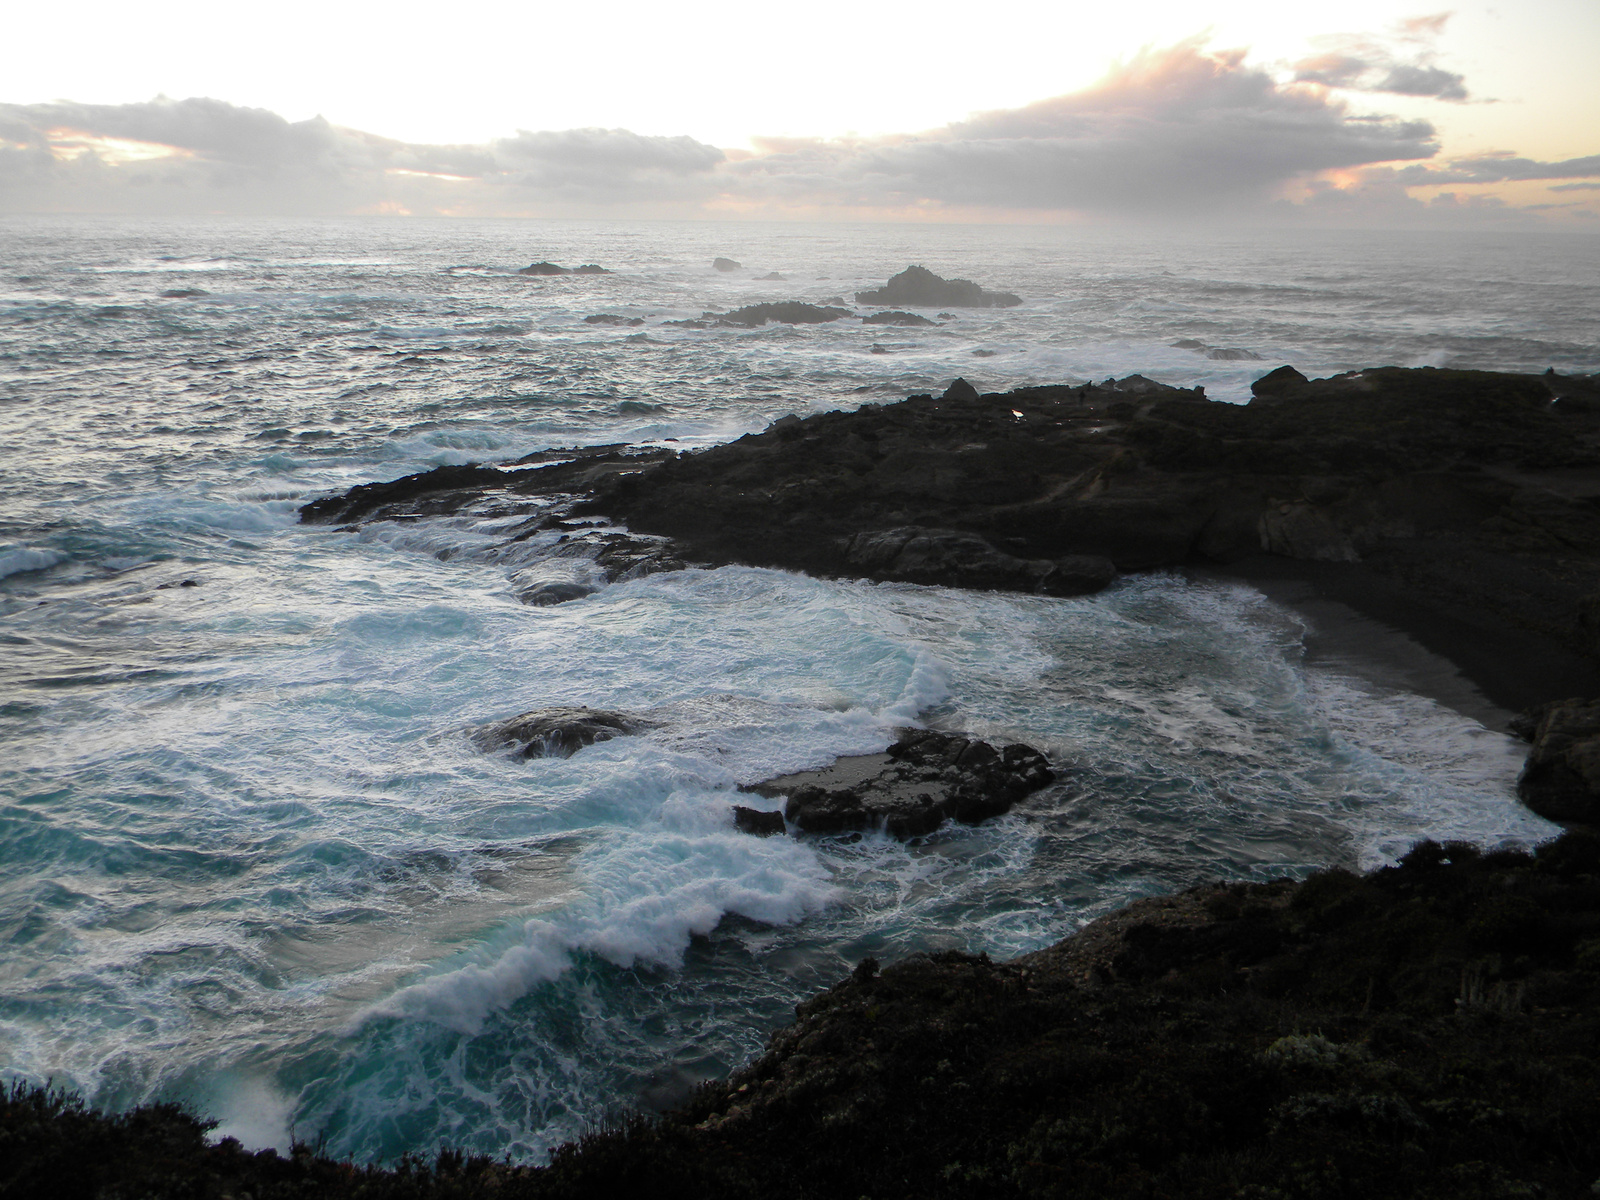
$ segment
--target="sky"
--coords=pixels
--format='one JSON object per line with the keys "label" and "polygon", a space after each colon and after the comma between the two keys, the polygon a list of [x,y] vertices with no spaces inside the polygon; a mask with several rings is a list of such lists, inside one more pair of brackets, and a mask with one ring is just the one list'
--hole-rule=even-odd
{"label": "sky", "polygon": [[1600,231],[1600,96],[1591,65],[1600,45],[1600,0],[1539,0],[1448,8],[1353,0],[1324,8],[1251,0],[1091,2],[993,0],[983,5],[663,3],[386,5],[341,2],[148,0],[140,5],[87,0],[70,8],[15,10],[0,85],[0,212],[635,216],[1061,222],[1213,221],[1406,225],[1505,224]]}

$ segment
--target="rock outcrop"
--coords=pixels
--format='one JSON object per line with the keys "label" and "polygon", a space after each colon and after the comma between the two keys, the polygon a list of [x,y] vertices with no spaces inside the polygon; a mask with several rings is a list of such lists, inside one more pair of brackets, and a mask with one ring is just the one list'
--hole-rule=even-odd
{"label": "rock outcrop", "polygon": [[654,722],[627,714],[594,709],[584,706],[557,706],[530,711],[477,729],[470,735],[475,746],[487,752],[511,750],[515,758],[567,757],[584,747],[618,737],[639,733],[655,726]]}
{"label": "rock outcrop", "polygon": [[989,291],[974,282],[959,279],[947,280],[920,266],[913,265],[889,279],[884,287],[857,292],[854,297],[859,304],[922,307],[968,307],[987,308],[1010,307],[1022,304],[1021,298],[1008,292]]}
{"label": "rock outcrop", "polygon": [[936,322],[914,313],[894,310],[870,314],[862,318],[864,324],[913,327],[926,326],[935,326]]}
{"label": "rock outcrop", "polygon": [[517,274],[528,276],[593,275],[609,274],[613,272],[596,264],[585,264],[575,268],[567,268],[544,260],[518,270]]}
{"label": "rock outcrop", "polygon": [[842,760],[830,768],[772,780],[750,789],[764,794],[787,796],[783,817],[800,832],[820,834],[879,828],[894,837],[907,838],[930,833],[948,819],[974,824],[1009,811],[1021,799],[1056,779],[1044,755],[1022,743],[999,747],[961,735],[928,730],[906,732],[884,755]]}
{"label": "rock outcrop", "polygon": [[764,303],[743,307],[713,318],[709,313],[707,317],[722,325],[752,327],[771,322],[791,324],[813,324],[830,322],[852,315],[848,309],[814,305],[797,301]]}
{"label": "rock outcrop", "polygon": [[1527,715],[1512,728],[1532,742],[1532,750],[1518,782],[1518,794],[1529,808],[1551,820],[1600,825],[1600,700],[1573,699],[1549,702]]}

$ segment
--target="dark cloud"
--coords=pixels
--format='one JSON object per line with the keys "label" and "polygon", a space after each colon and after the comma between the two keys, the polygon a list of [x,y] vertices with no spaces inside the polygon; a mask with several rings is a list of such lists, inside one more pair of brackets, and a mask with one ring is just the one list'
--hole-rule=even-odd
{"label": "dark cloud", "polygon": [[412,203],[498,212],[552,201],[600,206],[651,202],[683,193],[685,178],[708,173],[723,157],[722,151],[689,138],[646,137],[623,130],[582,129],[553,133],[523,133],[482,146],[411,144],[333,125],[320,117],[293,123],[274,113],[209,99],[159,100],[125,105],[50,104],[0,106],[0,204],[13,210],[34,208],[125,211],[342,212],[373,206],[404,207]]}
{"label": "dark cloud", "polygon": [[1338,89],[1439,99],[1460,102],[1470,99],[1463,75],[1434,65],[1434,42],[1444,31],[1450,12],[1398,21],[1391,39],[1381,40],[1367,36],[1339,35],[1319,40],[1330,49],[1293,64],[1295,81]]}
{"label": "dark cloud", "polygon": [[1568,179],[1600,176],[1600,154],[1552,162],[1542,162],[1507,154],[1494,154],[1455,159],[1440,166],[1417,164],[1405,167],[1397,172],[1397,177],[1404,186],[1471,183],[1481,184],[1528,180]]}
{"label": "dark cloud", "polygon": [[728,166],[753,192],[795,200],[831,187],[841,203],[863,205],[905,204],[928,200],[963,206],[1103,211],[1199,211],[1244,200],[1261,200],[1291,178],[1321,170],[1428,157],[1437,149],[1431,124],[1350,115],[1343,104],[1307,89],[1279,86],[1265,71],[1244,66],[1242,52],[1208,53],[1192,42],[1141,54],[1090,89],[1015,109],[986,113],[925,136],[841,141],[785,139],[762,144],[763,154]]}

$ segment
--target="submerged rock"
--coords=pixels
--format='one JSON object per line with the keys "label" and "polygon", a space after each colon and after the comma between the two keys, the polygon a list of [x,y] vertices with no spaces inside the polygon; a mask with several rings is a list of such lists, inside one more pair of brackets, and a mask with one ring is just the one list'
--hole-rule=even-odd
{"label": "submerged rock", "polygon": [[585,324],[598,325],[635,327],[645,324],[644,318],[636,317],[625,317],[620,315],[603,313],[583,317]]}
{"label": "submerged rock", "polygon": [[783,817],[803,833],[829,833],[880,828],[902,839],[932,832],[947,819],[973,824],[1007,812],[1022,798],[1056,779],[1043,755],[1026,745],[1012,744],[1001,748],[958,734],[919,730],[908,732],[883,755],[842,760],[830,768],[771,780],[752,790],[771,795],[787,794]]}
{"label": "submerged rock", "polygon": [[913,265],[892,278],[881,288],[857,292],[854,299],[861,304],[931,307],[947,306],[962,307],[1009,307],[1021,304],[1021,298],[1011,293],[988,291],[974,282],[958,279],[946,280],[923,267]]}
{"label": "submerged rock", "polygon": [[525,759],[540,757],[568,757],[583,747],[622,736],[632,735],[654,727],[657,723],[623,713],[593,709],[586,706],[556,706],[531,711],[482,727],[472,733],[471,740],[479,749],[490,752],[512,749],[514,757]]}

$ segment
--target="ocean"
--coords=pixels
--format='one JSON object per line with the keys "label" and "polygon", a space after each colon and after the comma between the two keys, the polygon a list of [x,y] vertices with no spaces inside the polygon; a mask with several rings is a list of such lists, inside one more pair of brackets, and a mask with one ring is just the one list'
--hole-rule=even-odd
{"label": "ocean", "polygon": [[[965,377],[984,390],[1140,374],[1242,402],[1252,379],[1286,361],[1311,376],[1381,364],[1600,371],[1600,237],[1508,232],[1140,235],[1068,228],[436,220],[210,221],[14,218],[0,222],[0,1066],[5,1078],[58,1083],[108,1107],[182,1099],[252,1147],[306,1140],[366,1161],[449,1146],[526,1161],[620,1113],[664,1107],[755,1054],[795,1006],[859,962],[948,948],[1005,957],[1042,947],[1129,900],[1217,878],[1256,879],[1388,862],[1421,836],[1531,845],[1557,831],[1515,802],[1519,749],[1493,721],[1307,651],[1308,620],[1242,584],[1170,573],[1127,577],[1099,596],[1065,599],[831,580],[739,567],[644,576],[551,609],[520,605],[509,577],[550,547],[505,548],[506,518],[474,513],[345,531],[296,524],[297,505],[328,492],[450,463],[502,461],[547,448],[631,441],[690,449],[731,439],[786,415],[893,401]],[[731,826],[735,787],[886,746],[911,722],[1037,745],[1058,764],[1059,782],[1001,819],[901,843],[878,836],[754,839]],[[957,311],[931,328],[826,325],[699,329],[665,323],[769,299],[837,303],[913,263],[1023,296],[1019,308]],[[468,734],[478,724],[550,704],[586,704],[647,715],[655,727],[559,758],[518,761],[476,750]],[[534,278],[514,272],[541,259],[613,274]]]}

